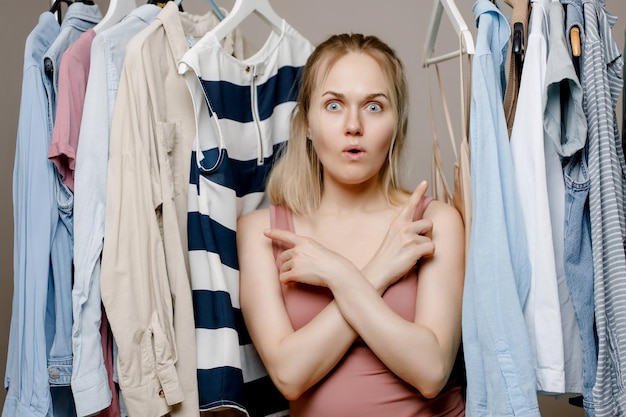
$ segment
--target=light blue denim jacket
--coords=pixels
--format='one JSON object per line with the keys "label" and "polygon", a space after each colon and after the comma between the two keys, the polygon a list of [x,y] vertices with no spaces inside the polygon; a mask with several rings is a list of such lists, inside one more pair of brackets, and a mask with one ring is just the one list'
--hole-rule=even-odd
{"label": "light blue denim jacket", "polygon": [[473,9],[478,28],[476,50],[472,64],[470,127],[472,207],[473,219],[466,273],[463,304],[463,343],[467,375],[467,416],[540,416],[536,393],[536,380],[529,337],[523,314],[523,307],[527,298],[530,282],[530,267],[521,211],[516,186],[503,106],[503,93],[505,89],[504,67],[510,34],[509,23],[498,7],[488,0],[476,0]]}
{"label": "light blue denim jacket", "polygon": [[[73,194],[62,181],[62,177],[55,168],[55,177],[56,205],[58,215],[53,223],[53,235],[50,254],[51,268],[48,290],[48,306],[54,305],[54,309],[48,308],[45,327],[48,346],[48,375],[50,386],[56,388],[52,390],[52,402],[55,416],[73,415],[75,411],[70,384],[73,368],[72,335],[72,302],[73,224]],[[59,72],[61,59],[66,50],[86,31],[100,21],[102,17],[98,6],[78,2],[70,5],[62,23],[60,32],[44,55],[44,83],[48,95],[49,115],[52,126],[56,117]],[[49,148],[51,136],[47,138]]]}

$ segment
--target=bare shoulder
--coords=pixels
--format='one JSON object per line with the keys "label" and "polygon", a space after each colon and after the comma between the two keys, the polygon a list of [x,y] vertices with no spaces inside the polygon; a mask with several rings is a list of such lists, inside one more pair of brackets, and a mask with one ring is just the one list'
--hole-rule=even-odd
{"label": "bare shoulder", "polygon": [[429,219],[435,223],[460,223],[462,226],[462,220],[460,214],[456,208],[446,203],[433,199],[428,205],[424,213],[423,218]]}
{"label": "bare shoulder", "polygon": [[250,212],[239,217],[238,222],[238,231],[259,230],[264,230],[270,227],[270,208],[264,208]]}
{"label": "bare shoulder", "polygon": [[246,269],[246,265],[250,262],[258,264],[260,256],[265,253],[271,253],[271,241],[265,237],[264,230],[269,229],[270,225],[270,210],[267,208],[253,211],[239,217],[237,225],[236,241],[239,254],[244,256],[240,256],[240,267],[242,271]]}
{"label": "bare shoulder", "polygon": [[433,200],[429,204],[424,213],[423,218],[431,221],[433,226],[432,237],[434,242],[441,246],[441,244],[446,242],[450,243],[457,242],[460,244],[464,241],[464,224],[461,215],[455,207],[441,201]]}

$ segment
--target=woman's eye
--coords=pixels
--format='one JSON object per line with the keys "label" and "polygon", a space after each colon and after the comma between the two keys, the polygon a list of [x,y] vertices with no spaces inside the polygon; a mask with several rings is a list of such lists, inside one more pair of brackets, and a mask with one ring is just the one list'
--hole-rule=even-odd
{"label": "woman's eye", "polygon": [[339,103],[335,102],[331,102],[326,105],[326,108],[331,111],[337,111],[341,108],[340,107]]}
{"label": "woman's eye", "polygon": [[382,106],[380,104],[376,103],[370,103],[369,105],[368,103],[367,109],[371,112],[379,112],[382,110]]}

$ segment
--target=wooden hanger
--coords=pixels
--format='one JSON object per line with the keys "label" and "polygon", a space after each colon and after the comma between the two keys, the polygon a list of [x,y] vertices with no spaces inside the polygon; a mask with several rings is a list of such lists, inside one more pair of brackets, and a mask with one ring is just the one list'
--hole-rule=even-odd
{"label": "wooden hanger", "polygon": [[580,57],[581,55],[580,29],[578,26],[573,26],[570,31],[570,39],[572,51],[572,55],[575,57]]}
{"label": "wooden hanger", "polygon": [[[460,53],[466,53],[471,55],[475,53],[475,48],[472,35],[458,8],[453,0],[435,0],[428,30],[428,37],[424,48],[423,65],[424,67],[447,60],[458,57]],[[453,52],[438,56],[433,56],[434,52],[434,47],[442,17],[444,10],[457,33],[462,38],[461,49]]]}

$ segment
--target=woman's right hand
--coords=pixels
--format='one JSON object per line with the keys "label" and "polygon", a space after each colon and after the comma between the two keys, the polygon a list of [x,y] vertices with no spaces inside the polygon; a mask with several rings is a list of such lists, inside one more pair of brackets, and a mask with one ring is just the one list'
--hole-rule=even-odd
{"label": "woman's right hand", "polygon": [[382,292],[389,286],[402,277],[423,257],[434,254],[435,247],[431,239],[432,221],[425,219],[413,220],[416,209],[428,187],[427,181],[423,181],[416,188],[398,215],[392,222],[380,246],[375,254],[362,272],[370,278],[375,287]]}

